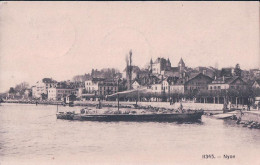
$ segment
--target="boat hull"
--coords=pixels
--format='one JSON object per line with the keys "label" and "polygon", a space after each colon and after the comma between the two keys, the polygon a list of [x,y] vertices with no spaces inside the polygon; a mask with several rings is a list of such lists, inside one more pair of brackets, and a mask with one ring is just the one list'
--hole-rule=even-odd
{"label": "boat hull", "polygon": [[58,115],[57,113],[57,118],[59,119],[72,120],[91,121],[195,121],[200,120],[202,115],[203,115],[203,111],[198,111],[200,112],[186,113],[181,113],[161,114],[84,114]]}

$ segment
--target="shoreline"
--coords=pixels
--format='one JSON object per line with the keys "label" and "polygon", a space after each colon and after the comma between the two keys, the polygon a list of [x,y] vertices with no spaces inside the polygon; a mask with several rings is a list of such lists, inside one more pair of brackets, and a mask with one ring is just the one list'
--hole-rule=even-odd
{"label": "shoreline", "polygon": [[[176,103],[171,105],[170,104],[169,102],[138,102],[136,106],[136,102],[119,102],[119,108],[126,108],[141,109],[146,110],[150,109],[155,110],[176,110],[180,107],[180,103]],[[183,107],[183,109],[188,110],[204,110],[205,113],[210,114],[214,114],[223,113],[222,106],[221,104],[217,105],[212,104],[192,103],[182,103]],[[98,105],[98,101],[75,101],[73,106],[78,106],[85,107],[83,106],[95,107]],[[25,104],[36,104],[36,101],[13,100],[4,100],[3,104],[4,103],[8,103]],[[115,101],[101,101],[102,107],[112,107],[116,108],[118,107],[118,103]],[[38,104],[49,105],[64,105],[64,103],[60,101],[38,101],[37,100]],[[68,104],[65,105],[68,106]]]}
{"label": "shoreline", "polygon": [[[169,111],[178,110],[178,108],[176,108],[176,106],[177,102],[174,107],[174,105],[170,105],[169,102],[138,102],[138,105],[136,106],[135,102],[120,102],[119,107],[120,108],[130,108],[138,110],[142,110],[163,111]],[[254,110],[250,110],[252,111],[243,111],[244,116],[243,114],[242,116],[238,111],[229,119],[233,120],[237,120],[237,124],[242,124],[244,128],[245,127],[252,128],[260,128],[260,111]],[[98,103],[98,101],[75,101],[74,106],[85,107],[96,107]],[[36,101],[32,101],[12,100],[5,100],[5,101],[1,103],[16,104],[29,104],[33,105],[36,104]],[[207,110],[200,108],[204,111],[204,115],[209,116],[215,115],[218,114],[223,114],[223,110]],[[105,107],[116,108],[118,107],[117,102],[109,101],[106,101],[102,102],[102,107],[107,108]],[[64,105],[64,103],[63,102],[43,101],[38,101],[38,104],[43,105]],[[190,109],[184,106],[183,110],[201,110],[199,109]],[[188,103],[191,105],[195,106],[196,104],[199,105],[199,103]],[[235,119],[232,117],[236,116],[236,118]],[[185,105],[185,103],[182,104]]]}

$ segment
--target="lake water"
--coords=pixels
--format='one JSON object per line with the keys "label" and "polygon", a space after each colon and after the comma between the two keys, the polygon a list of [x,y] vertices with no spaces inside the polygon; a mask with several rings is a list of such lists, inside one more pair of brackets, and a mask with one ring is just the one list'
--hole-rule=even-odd
{"label": "lake water", "polygon": [[[254,129],[249,129],[236,124],[232,121],[219,120],[203,116],[200,123],[166,123],[152,122],[98,122],[57,120],[55,115],[56,113],[56,106],[16,104],[6,104],[2,103],[0,106],[0,164],[101,164],[138,164],[142,165],[161,164],[219,164],[260,164],[260,130]],[[59,107],[60,111],[79,109],[82,107]],[[214,154],[215,159],[202,159],[203,154]],[[227,159],[223,158],[223,154],[232,155],[236,156],[232,159]]]}

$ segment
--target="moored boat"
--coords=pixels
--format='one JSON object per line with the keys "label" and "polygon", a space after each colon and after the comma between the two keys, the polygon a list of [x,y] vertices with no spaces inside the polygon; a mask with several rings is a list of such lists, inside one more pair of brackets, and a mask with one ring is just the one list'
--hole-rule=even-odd
{"label": "moored boat", "polygon": [[200,120],[202,115],[204,114],[203,110],[198,110],[200,111],[196,111],[181,113],[154,113],[134,114],[85,114],[65,113],[58,113],[57,115],[57,119],[73,120],[90,121],[193,121]]}

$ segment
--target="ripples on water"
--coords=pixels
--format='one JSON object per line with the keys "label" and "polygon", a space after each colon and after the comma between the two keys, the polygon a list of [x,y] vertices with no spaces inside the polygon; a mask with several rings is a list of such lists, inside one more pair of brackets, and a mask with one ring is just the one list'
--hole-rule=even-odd
{"label": "ripples on water", "polygon": [[[0,109],[0,164],[35,164],[35,162],[45,164],[51,163],[56,164],[62,163],[65,164],[77,163],[84,164],[187,164],[239,164],[243,163],[256,164],[260,164],[257,156],[259,152],[260,142],[260,131],[246,128],[236,125],[234,121],[228,121],[218,120],[203,116],[202,121],[194,123],[142,122],[98,122],[57,120],[55,115],[56,113],[56,106],[16,104],[1,104]],[[229,154],[236,155],[235,160],[226,160],[222,159],[212,160],[202,160],[202,154],[213,154],[223,156],[223,154]],[[80,107],[60,107],[59,109],[63,111],[69,111],[82,108]]]}

